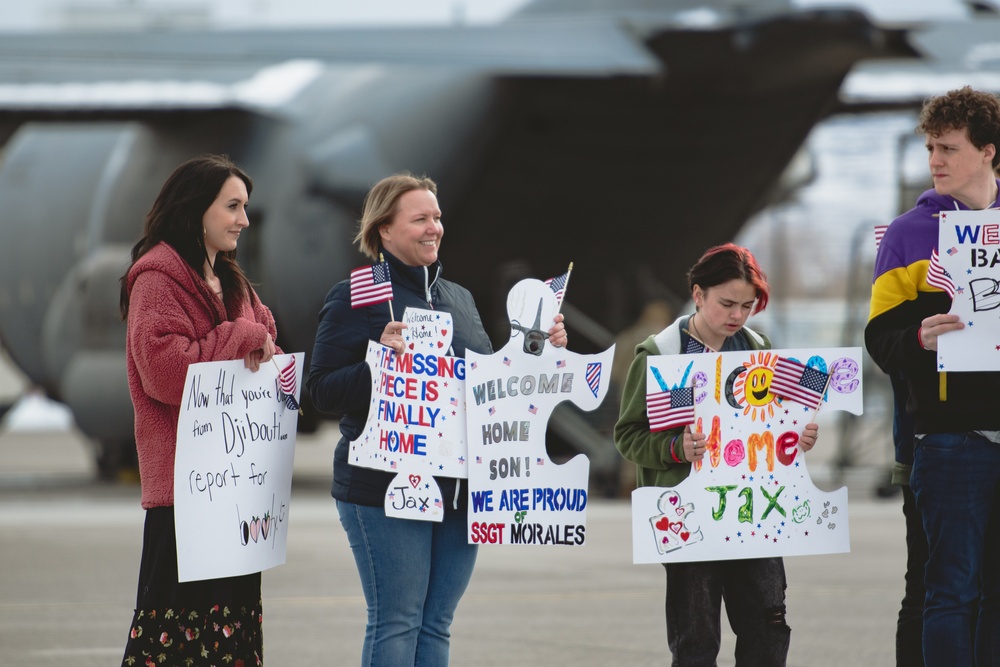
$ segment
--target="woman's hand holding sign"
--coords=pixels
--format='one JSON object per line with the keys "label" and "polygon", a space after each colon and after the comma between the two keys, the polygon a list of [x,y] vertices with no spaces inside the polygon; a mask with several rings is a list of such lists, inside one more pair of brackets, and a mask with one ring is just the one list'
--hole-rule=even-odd
{"label": "woman's hand holding sign", "polygon": [[390,321],[387,324],[380,338],[380,343],[395,350],[397,354],[403,354],[405,347],[402,332],[408,325],[397,321]]}

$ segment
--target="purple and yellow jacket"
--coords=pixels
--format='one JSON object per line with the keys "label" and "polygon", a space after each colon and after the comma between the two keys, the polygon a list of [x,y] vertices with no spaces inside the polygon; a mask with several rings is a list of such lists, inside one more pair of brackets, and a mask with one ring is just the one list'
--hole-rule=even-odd
{"label": "purple and yellow jacket", "polygon": [[997,405],[1000,394],[1000,372],[938,373],[936,352],[921,347],[918,334],[923,318],[948,311],[952,301],[944,291],[926,283],[930,256],[937,246],[939,226],[938,214],[944,210],[967,210],[966,206],[952,197],[938,194],[932,189],[922,193],[914,208],[895,219],[885,233],[876,258],[869,319],[865,331],[866,348],[873,359],[884,372],[904,375],[910,392],[906,411],[915,419],[915,433],[955,433],[979,430],[1000,430],[1000,410]]}

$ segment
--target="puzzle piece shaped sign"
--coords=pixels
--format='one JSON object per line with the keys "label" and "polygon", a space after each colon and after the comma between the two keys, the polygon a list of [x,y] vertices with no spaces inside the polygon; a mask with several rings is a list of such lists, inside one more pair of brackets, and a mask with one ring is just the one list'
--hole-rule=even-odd
{"label": "puzzle piece shaped sign", "polygon": [[448,355],[453,334],[452,316],[445,312],[407,307],[402,317],[405,351],[402,355],[374,341],[369,342],[366,360],[371,369],[372,387],[368,419],[360,437],[351,443],[351,464],[398,473],[385,494],[386,515],[402,518],[440,521],[443,517],[442,497],[435,476],[464,478],[468,476],[465,410],[465,360]]}
{"label": "puzzle piece shaped sign", "polygon": [[466,395],[470,468],[469,542],[473,543],[528,545],[582,545],[586,538],[589,460],[581,453],[562,465],[553,464],[546,451],[545,431],[550,416],[557,403],[569,400],[585,411],[597,409],[608,391],[614,347],[598,355],[582,355],[549,345],[546,333],[553,323],[558,308],[554,294],[542,281],[530,279],[517,283],[509,293],[507,307],[513,335],[506,345],[492,356],[468,352]]}
{"label": "puzzle piece shaped sign", "polygon": [[406,350],[402,355],[376,342],[369,342],[366,360],[371,369],[372,387],[368,418],[362,434],[351,445],[351,464],[393,472],[412,472],[422,476],[467,477],[467,455],[464,401],[465,360],[444,354],[450,347],[452,335],[450,315],[439,311],[407,308],[401,320],[408,325],[403,331]]}
{"label": "puzzle piece shaped sign", "polygon": [[[695,421],[691,428],[708,434],[706,457],[692,466],[692,473],[675,488],[641,487],[632,493],[633,557],[635,563],[703,561],[843,552],[850,551],[847,489],[824,493],[811,482],[806,465],[806,456],[797,444],[804,426],[815,418],[816,408],[778,396],[772,385],[779,356],[832,375],[819,410],[825,413],[840,410],[862,414],[861,348],[830,348],[814,350],[781,350],[650,356],[647,365],[647,394],[682,388],[692,388]],[[817,447],[824,447],[822,432]]]}
{"label": "puzzle piece shaped sign", "polygon": [[941,336],[938,340],[938,370],[943,371],[1000,371],[1000,282],[997,278],[1000,261],[1000,210],[991,209],[982,211],[942,211],[939,217],[939,235],[937,256],[931,260],[928,270],[928,283],[942,288],[953,296],[950,313],[959,315],[966,327]]}

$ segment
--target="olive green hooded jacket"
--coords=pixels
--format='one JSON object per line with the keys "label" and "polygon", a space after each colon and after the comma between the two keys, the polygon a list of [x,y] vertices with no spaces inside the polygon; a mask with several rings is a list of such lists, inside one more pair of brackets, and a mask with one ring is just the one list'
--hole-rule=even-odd
{"label": "olive green hooded jacket", "polygon": [[[651,336],[636,347],[636,355],[630,367],[622,392],[622,400],[619,419],[614,428],[615,445],[623,457],[637,465],[637,486],[674,487],[687,477],[692,466],[685,458],[680,435],[685,431],[683,427],[657,432],[651,432],[647,414],[646,395],[647,358],[651,355],[676,354],[681,353],[681,332],[690,316],[684,315],[657,335]],[[736,335],[744,337],[750,350],[770,349],[771,345],[767,337],[744,326]],[[671,455],[671,443],[676,437],[672,450],[681,463],[676,462]]]}

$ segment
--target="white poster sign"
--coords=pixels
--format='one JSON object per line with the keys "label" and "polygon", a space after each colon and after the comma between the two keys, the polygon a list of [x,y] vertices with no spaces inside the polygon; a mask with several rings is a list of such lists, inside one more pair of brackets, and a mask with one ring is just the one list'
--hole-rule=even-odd
{"label": "white poster sign", "polygon": [[453,333],[452,316],[447,312],[407,307],[402,316],[405,351],[401,354],[374,341],[369,342],[366,360],[371,369],[372,385],[368,418],[361,434],[351,445],[350,460],[352,464],[397,473],[387,490],[385,501],[386,515],[398,518],[437,521],[443,520],[444,504],[435,476],[463,478],[468,477],[465,410],[465,360],[449,355]]}
{"label": "white poster sign", "polygon": [[468,474],[465,415],[465,359],[447,355],[453,334],[451,314],[407,307],[401,321],[408,325],[403,331],[405,351],[402,355],[374,341],[369,342],[366,360],[371,369],[372,387],[368,418],[363,432],[351,445],[351,464],[392,472],[409,471],[419,475],[465,478]]}
{"label": "white poster sign", "polygon": [[963,329],[948,333],[938,338],[938,370],[943,371],[1000,371],[1000,282],[997,278],[1000,264],[1000,210],[992,209],[983,211],[941,211],[937,257],[932,259],[928,271],[928,282],[937,285],[953,296],[950,313],[959,315],[965,324]]}
{"label": "white poster sign", "polygon": [[584,410],[596,410],[608,392],[614,347],[598,355],[582,355],[552,346],[546,339],[558,307],[553,288],[538,280],[529,279],[517,283],[509,293],[507,307],[513,335],[506,345],[492,356],[468,352],[466,399],[468,420],[470,506],[469,511],[469,542],[503,545],[583,545],[586,538],[589,461],[582,453],[560,466],[553,463],[546,452],[546,425],[556,404],[569,400]]}
{"label": "white poster sign", "polygon": [[[824,395],[818,409],[825,413],[840,410],[862,414],[861,348],[833,348],[813,350],[778,350],[651,356],[647,364],[647,395],[682,389],[672,407],[677,410],[694,408],[692,430],[708,434],[705,459],[693,465],[691,474],[675,487],[641,487],[632,493],[633,557],[635,563],[704,561],[844,552],[850,551],[847,488],[829,492],[820,491],[809,478],[805,455],[798,445],[804,425],[815,419],[817,409],[775,394],[775,381],[780,358],[793,360],[830,376],[819,383],[816,395]],[[822,428],[816,447],[824,447]]]}
{"label": "white poster sign", "polygon": [[285,563],[293,461],[304,354],[290,355],[277,355],[255,373],[246,369],[242,360],[191,364],[188,369],[179,417],[174,476],[175,523],[180,582],[241,575],[260,571]]}

